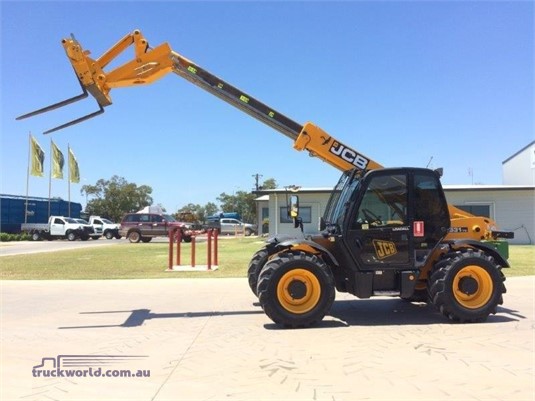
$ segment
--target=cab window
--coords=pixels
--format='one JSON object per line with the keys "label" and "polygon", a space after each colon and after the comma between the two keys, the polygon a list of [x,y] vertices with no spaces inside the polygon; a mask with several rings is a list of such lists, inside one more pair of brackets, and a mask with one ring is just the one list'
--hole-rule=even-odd
{"label": "cab window", "polygon": [[352,228],[360,229],[364,229],[384,227],[397,227],[407,225],[407,179],[405,174],[398,175],[379,175],[371,179],[361,202]]}

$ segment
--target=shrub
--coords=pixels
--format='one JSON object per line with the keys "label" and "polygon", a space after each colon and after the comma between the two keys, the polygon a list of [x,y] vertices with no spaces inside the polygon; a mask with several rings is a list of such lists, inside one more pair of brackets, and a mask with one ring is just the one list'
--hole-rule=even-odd
{"label": "shrub", "polygon": [[7,233],[0,233],[0,242],[19,241],[26,241],[31,239],[30,235],[26,233],[13,234]]}

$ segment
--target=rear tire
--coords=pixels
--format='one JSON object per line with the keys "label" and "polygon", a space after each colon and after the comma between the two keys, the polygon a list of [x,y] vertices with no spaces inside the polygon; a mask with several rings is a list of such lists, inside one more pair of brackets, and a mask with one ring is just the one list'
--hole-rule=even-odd
{"label": "rear tire", "polygon": [[489,315],[497,313],[497,306],[503,303],[503,295],[506,291],[504,283],[505,279],[500,266],[496,265],[493,258],[482,251],[471,249],[449,253],[440,261],[435,266],[428,282],[429,294],[431,301],[440,312],[449,319],[458,322],[481,322],[486,320]]}
{"label": "rear tire", "polygon": [[335,297],[335,288],[333,276],[327,265],[317,256],[301,252],[296,254],[286,253],[275,257],[266,264],[260,273],[258,287],[259,301],[266,314],[273,322],[290,328],[306,327],[322,320],[331,307]]}
{"label": "rear tire", "polygon": [[41,240],[41,236],[39,232],[34,232],[31,237],[32,239],[32,241],[37,241]]}
{"label": "rear tire", "polygon": [[137,231],[133,231],[128,234],[128,239],[130,243],[139,243],[141,239],[141,236],[139,232]]}
{"label": "rear tire", "polygon": [[258,296],[257,289],[259,277],[261,271],[268,259],[269,254],[266,248],[262,248],[254,254],[249,264],[248,271],[248,281],[250,288],[255,296]]}

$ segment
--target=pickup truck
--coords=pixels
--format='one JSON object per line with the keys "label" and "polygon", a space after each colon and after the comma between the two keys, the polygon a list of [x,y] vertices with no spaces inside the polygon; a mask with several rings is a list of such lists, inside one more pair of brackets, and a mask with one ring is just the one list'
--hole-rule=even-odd
{"label": "pickup truck", "polygon": [[98,216],[89,216],[89,224],[93,226],[96,234],[102,235],[109,240],[114,238],[119,239],[123,237],[119,233],[119,229],[120,225],[113,222],[105,218]]}
{"label": "pickup truck", "polygon": [[74,218],[75,221],[79,223],[82,227],[84,231],[84,235],[80,238],[83,240],[86,240],[90,238],[94,240],[98,240],[102,235],[98,233],[96,233],[94,228],[87,220],[79,218]]}
{"label": "pickup truck", "polygon": [[242,234],[246,236],[249,236],[257,233],[257,229],[256,225],[245,223],[237,219],[233,218],[221,218],[216,221],[209,221],[205,228],[217,228],[219,233],[222,234],[229,235]]}
{"label": "pickup truck", "polygon": [[89,230],[75,220],[69,217],[59,216],[50,216],[48,223],[25,223],[21,224],[21,231],[29,233],[31,236],[32,240],[37,241],[42,239],[46,239],[50,240],[55,239],[68,239],[69,241],[73,241],[77,239],[88,239],[90,234]]}

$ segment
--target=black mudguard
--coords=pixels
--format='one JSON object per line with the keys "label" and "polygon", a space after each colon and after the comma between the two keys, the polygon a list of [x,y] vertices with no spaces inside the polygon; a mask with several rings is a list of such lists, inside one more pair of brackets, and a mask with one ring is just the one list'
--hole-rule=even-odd
{"label": "black mudguard", "polygon": [[448,242],[450,247],[455,250],[462,248],[469,247],[478,249],[483,251],[491,255],[499,265],[503,268],[509,268],[510,266],[508,262],[496,249],[489,245],[485,243],[473,240],[465,239],[463,240],[456,240]]}

